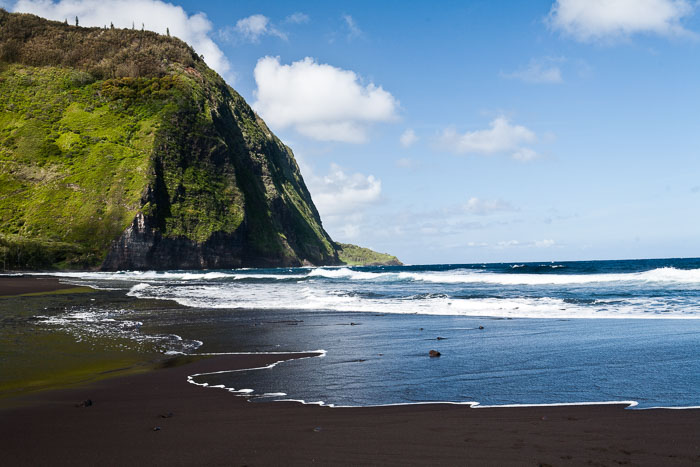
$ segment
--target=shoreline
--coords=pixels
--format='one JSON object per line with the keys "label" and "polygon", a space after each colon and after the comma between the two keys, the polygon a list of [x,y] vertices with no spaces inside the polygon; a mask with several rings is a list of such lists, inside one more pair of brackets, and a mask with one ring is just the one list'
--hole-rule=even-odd
{"label": "shoreline", "polygon": [[[474,409],[503,409],[526,408],[570,407],[605,406],[623,406],[627,410],[700,410],[700,406],[666,406],[638,407],[640,402],[633,400],[586,401],[572,402],[536,403],[529,404],[523,403],[495,405],[483,404],[477,401],[459,401],[441,400],[417,402],[407,402],[365,405],[339,405],[322,401],[315,401],[311,402],[301,399],[272,399],[265,402],[292,402],[307,406],[315,406],[333,409],[350,409],[396,407],[406,407],[428,405],[441,405],[464,406]],[[199,383],[194,380],[196,377],[222,373],[241,371],[252,371],[273,369],[278,365],[290,360],[312,358],[324,358],[328,351],[320,349],[312,351],[288,352],[237,352],[215,353],[187,354],[182,357],[246,356],[250,355],[283,356],[292,356],[261,367],[226,370],[221,370],[192,374],[187,376],[187,382],[199,387],[209,389],[219,389],[241,397],[249,397],[253,399],[257,397],[272,397],[268,393],[258,394],[253,389],[245,388],[239,389],[227,387],[223,385],[210,385],[206,383]],[[281,397],[288,395],[284,393],[275,393],[274,396]]]}
{"label": "shoreline", "polygon": [[25,275],[20,273],[9,275],[0,275],[0,299],[9,297],[32,296],[53,294],[60,293],[73,293],[88,292],[93,290],[91,288],[62,283],[58,277],[32,276]]}
{"label": "shoreline", "polygon": [[[169,464],[264,464],[307,465],[314,462],[325,464],[455,464],[502,465],[584,463],[659,465],[689,465],[700,461],[697,435],[700,431],[700,410],[625,410],[625,404],[516,407],[488,407],[492,410],[474,410],[470,406],[444,403],[370,407],[332,408],[291,402],[249,403],[247,398],[233,395],[227,391],[211,391],[188,383],[187,377],[193,374],[267,367],[279,361],[319,356],[315,353],[249,354],[220,355],[138,374],[120,376],[75,387],[36,393],[15,398],[15,407],[0,409],[0,447],[5,461],[12,465],[69,463],[73,465],[142,463]],[[90,406],[79,406],[90,399]]]}
{"label": "shoreline", "polygon": [[[320,357],[323,351],[302,353],[282,352],[217,353],[181,355],[135,373],[115,373],[103,378],[63,387],[7,396],[0,400],[0,450],[7,465],[177,464],[184,465],[308,465],[312,463],[339,465],[547,465],[577,464],[694,465],[700,462],[700,408],[653,408],[630,411],[626,402],[511,406],[475,406],[469,403],[432,402],[350,407],[288,401],[250,402],[250,398],[217,386],[201,387],[187,380],[199,374],[270,368],[285,360]],[[40,284],[41,278],[29,277],[29,283]]]}
{"label": "shoreline", "polygon": [[[0,334],[0,365],[4,357],[8,359],[0,368],[0,408],[31,395],[77,387],[103,380],[152,370],[168,357],[136,352],[115,353],[95,352],[88,344],[76,342],[74,337],[58,333],[30,331],[21,324],[42,307],[58,302],[67,303],[85,294],[98,293],[98,289],[61,282],[61,278],[35,274],[30,272],[0,273],[0,308],[7,313],[0,313],[0,321],[7,325]],[[21,310],[24,303],[43,303],[34,311],[30,311],[28,315]],[[84,357],[76,360],[77,355]]]}

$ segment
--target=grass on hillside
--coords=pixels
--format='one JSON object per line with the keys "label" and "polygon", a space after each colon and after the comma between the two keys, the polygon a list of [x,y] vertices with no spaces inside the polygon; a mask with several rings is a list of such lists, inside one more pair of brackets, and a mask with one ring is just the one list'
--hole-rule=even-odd
{"label": "grass on hillside", "polygon": [[340,243],[336,243],[339,247],[339,257],[342,262],[350,266],[355,266],[364,265],[368,266],[373,265],[402,265],[402,264],[397,257],[383,253],[379,253],[369,249],[350,244]]}

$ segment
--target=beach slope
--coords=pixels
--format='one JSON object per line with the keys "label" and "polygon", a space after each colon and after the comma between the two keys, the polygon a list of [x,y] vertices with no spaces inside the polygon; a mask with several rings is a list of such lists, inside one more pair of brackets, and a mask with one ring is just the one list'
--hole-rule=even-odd
{"label": "beach slope", "polygon": [[96,382],[86,386],[36,394],[4,401],[0,414],[0,447],[5,465],[123,465],[127,464],[184,465],[488,465],[691,465],[700,462],[700,410],[628,410],[616,405],[477,409],[466,406],[441,404],[356,408],[328,408],[289,402],[251,403],[222,389],[200,387],[187,383],[187,376],[195,373],[261,367],[281,360],[309,356],[314,354],[243,354],[217,356],[178,366]]}

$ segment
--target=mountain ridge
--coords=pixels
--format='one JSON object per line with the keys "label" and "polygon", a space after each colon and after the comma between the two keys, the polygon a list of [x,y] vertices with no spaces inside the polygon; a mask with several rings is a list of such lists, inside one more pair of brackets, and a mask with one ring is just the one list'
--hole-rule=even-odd
{"label": "mountain ridge", "polygon": [[280,141],[243,99],[185,43],[176,38],[147,31],[77,27],[24,14],[9,13],[0,9],[0,109],[0,260],[4,269],[76,268],[127,269],[198,269],[341,265],[344,248],[326,233],[290,148]]}

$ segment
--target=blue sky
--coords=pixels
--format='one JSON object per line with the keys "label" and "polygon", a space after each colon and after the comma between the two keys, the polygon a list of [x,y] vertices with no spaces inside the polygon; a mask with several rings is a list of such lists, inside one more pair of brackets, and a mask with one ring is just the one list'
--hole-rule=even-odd
{"label": "blue sky", "polygon": [[145,28],[176,35],[188,41],[253,106],[273,130],[294,151],[327,230],[335,240],[351,242],[394,254],[407,263],[443,263],[570,260],[700,256],[700,56],[700,11],[694,0],[603,0],[424,2],[353,2],[187,1],[168,3],[150,0],[94,1],[0,1],[8,10],[25,11],[56,19],[80,17],[82,25],[145,23]]}

